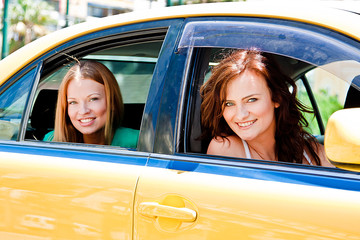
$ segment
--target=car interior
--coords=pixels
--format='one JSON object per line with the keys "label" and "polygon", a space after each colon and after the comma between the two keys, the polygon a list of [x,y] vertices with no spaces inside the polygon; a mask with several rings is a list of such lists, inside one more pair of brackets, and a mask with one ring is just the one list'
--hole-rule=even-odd
{"label": "car interior", "polygon": [[[143,112],[154,68],[157,61],[157,55],[162,45],[162,41],[154,41],[148,43],[136,44],[102,50],[92,53],[81,58],[82,59],[99,61],[109,68],[113,73],[119,84],[124,102],[124,116],[122,126],[139,130],[141,123]],[[46,75],[42,77],[39,84],[35,99],[30,116],[27,130],[25,138],[32,140],[42,140],[45,134],[54,129],[56,105],[58,92],[58,88],[64,76],[74,60],[70,59],[72,61],[66,65],[62,65],[50,72],[45,71]]]}
{"label": "car interior", "polygon": [[[190,116],[185,124],[187,124],[189,131],[184,133],[185,137],[184,152],[201,153],[206,153],[208,144],[209,144],[211,139],[202,137],[200,109],[201,101],[200,90],[200,86],[207,80],[211,73],[210,70],[212,65],[216,64],[218,60],[213,56],[219,56],[219,49],[198,49],[199,53],[197,59],[193,59],[197,74],[193,79],[194,83],[192,84],[193,88],[191,90],[193,98],[188,114]],[[284,56],[268,53],[267,55],[280,66],[284,74],[297,81],[305,85],[305,90],[310,102],[308,106],[315,112],[311,118],[315,118],[316,126],[319,130],[319,134],[314,134],[320,143],[324,144],[324,139],[325,129],[319,107],[309,83],[310,80],[305,77],[305,74],[316,68],[316,66],[294,59]],[[357,76],[348,89],[346,94],[344,108],[353,107],[360,107],[360,92],[358,88],[360,81],[360,76]],[[205,72],[205,74],[199,74]]]}

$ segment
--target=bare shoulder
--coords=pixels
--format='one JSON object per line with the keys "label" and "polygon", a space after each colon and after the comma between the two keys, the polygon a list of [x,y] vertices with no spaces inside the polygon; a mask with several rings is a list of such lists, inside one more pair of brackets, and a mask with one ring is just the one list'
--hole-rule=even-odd
{"label": "bare shoulder", "polygon": [[234,157],[241,157],[241,158],[245,157],[245,153],[244,148],[242,142],[240,138],[236,136],[230,136],[226,138],[216,137],[218,138],[213,138],[210,143],[207,150],[207,154]]}
{"label": "bare shoulder", "polygon": [[325,150],[323,145],[318,143],[316,143],[317,155],[319,156],[321,164],[321,166],[328,167],[334,167],[336,166],[332,165],[326,156]]}

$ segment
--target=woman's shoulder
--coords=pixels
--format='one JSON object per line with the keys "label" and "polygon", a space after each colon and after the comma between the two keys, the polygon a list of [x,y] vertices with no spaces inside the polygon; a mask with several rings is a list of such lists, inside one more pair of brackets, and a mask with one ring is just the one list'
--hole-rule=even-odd
{"label": "woman's shoulder", "polygon": [[54,131],[51,131],[46,134],[45,135],[43,139],[43,141],[53,141],[54,135]]}
{"label": "woman's shoulder", "polygon": [[211,141],[209,145],[207,150],[207,154],[234,157],[238,157],[242,158],[246,156],[244,148],[242,141],[238,136],[233,135],[224,138],[222,137],[214,137]]}
{"label": "woman's shoulder", "polygon": [[139,134],[139,130],[125,127],[120,127],[116,129],[115,134],[118,133],[123,133],[136,134],[138,135]]}
{"label": "woman's shoulder", "polygon": [[124,127],[120,127],[116,129],[111,145],[114,146],[118,146],[126,148],[136,148],[137,146],[138,139],[139,135],[139,130]]}
{"label": "woman's shoulder", "polygon": [[[310,143],[313,145],[311,145],[313,149],[318,156],[319,157],[321,166],[328,167],[335,167],[335,166],[331,164],[329,160],[327,158],[324,147],[321,143],[314,141],[316,142]],[[307,147],[306,150],[304,151],[304,155],[305,157],[305,153],[309,156],[312,163],[315,164],[314,162],[315,162],[313,158],[311,157],[310,156],[308,151],[310,150]]]}
{"label": "woman's shoulder", "polygon": [[319,143],[315,143],[316,145],[316,152],[320,159],[321,165],[321,166],[328,167],[335,167],[335,166],[331,164],[326,155],[324,146],[323,145]]}

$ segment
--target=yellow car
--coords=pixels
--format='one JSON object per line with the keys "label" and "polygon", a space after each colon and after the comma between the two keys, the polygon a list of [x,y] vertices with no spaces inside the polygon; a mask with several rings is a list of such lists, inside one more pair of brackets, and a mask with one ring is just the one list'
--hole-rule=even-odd
{"label": "yellow car", "polygon": [[[40,38],[0,61],[0,239],[122,239],[340,239],[360,239],[360,130],[359,126],[360,54],[360,15],[354,12],[309,4],[278,5],[262,3],[221,3],[185,6],[118,15],[72,26]],[[286,75],[296,80],[301,100],[315,110],[315,115],[306,115],[311,124],[309,130],[322,144],[324,140],[328,157],[337,168],[206,155],[206,142],[198,140],[201,134],[199,86],[210,76],[209,68],[216,64],[216,55],[220,51],[255,47],[273,56]],[[66,72],[75,59],[90,59],[102,62],[114,73],[121,89],[125,105],[124,126],[139,130],[139,140],[136,149],[76,143],[42,142],[43,136],[54,128],[55,108],[58,88]]]}

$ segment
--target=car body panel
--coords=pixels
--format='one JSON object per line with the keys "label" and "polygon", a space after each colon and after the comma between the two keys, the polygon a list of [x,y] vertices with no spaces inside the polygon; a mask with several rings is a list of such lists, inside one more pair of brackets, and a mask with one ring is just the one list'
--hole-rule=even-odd
{"label": "car body panel", "polygon": [[138,176],[146,164],[147,156],[139,154],[136,158],[123,153],[119,155],[110,152],[106,155],[92,152],[92,153],[62,151],[61,149],[42,148],[27,146],[21,147],[8,145],[5,153],[3,146],[1,152],[1,177],[0,200],[2,221],[0,227],[0,236],[3,240],[8,233],[22,238],[55,236],[59,239],[132,239],[132,205]]}
{"label": "car body panel", "polygon": [[[275,167],[272,172],[268,166],[247,169],[246,165],[242,167],[236,167],[236,163],[220,166],[205,163],[193,164],[197,160],[191,159],[186,163],[159,156],[150,159],[147,167],[140,177],[135,202],[135,226],[138,230],[135,234],[134,239],[168,239],[172,238],[181,239],[265,239],[269,238],[284,239],[302,239],[307,238],[318,239],[330,237],[334,239],[359,239],[357,223],[360,216],[360,197],[358,184],[360,179],[338,181],[332,177],[317,175],[306,170],[286,174],[278,173]],[[156,213],[152,216],[142,214],[140,204],[151,202],[181,208],[188,208],[194,210],[197,214],[196,220],[192,222],[182,221],[175,218],[160,216]],[[343,190],[338,189],[336,185],[349,186],[349,189]],[[187,171],[181,170],[187,167]],[[317,184],[323,182],[323,186]],[[320,215],[322,220],[318,221]]]}

